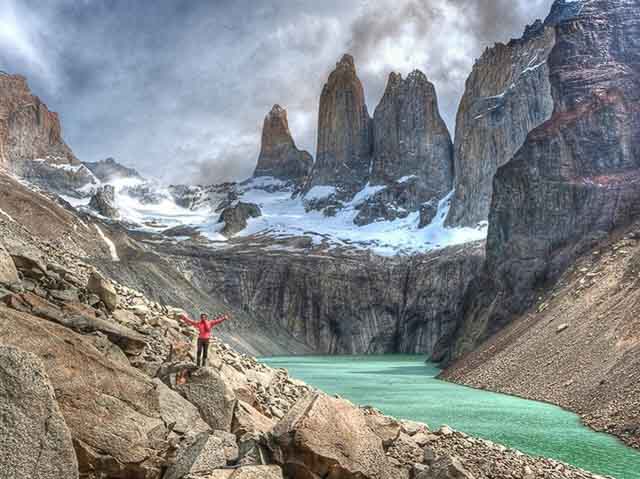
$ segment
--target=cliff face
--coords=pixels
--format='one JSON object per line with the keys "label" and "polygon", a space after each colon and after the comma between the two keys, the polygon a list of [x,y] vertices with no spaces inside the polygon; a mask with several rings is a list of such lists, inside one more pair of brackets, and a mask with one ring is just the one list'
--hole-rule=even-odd
{"label": "cliff face", "polygon": [[25,160],[42,159],[54,164],[62,164],[79,165],[78,161],[69,148],[62,139],[60,122],[57,114],[48,110],[47,106],[37,97],[31,94],[25,78],[21,76],[0,73],[0,166],[20,172],[20,163]]}
{"label": "cliff face", "polygon": [[573,15],[565,13],[557,27],[557,42],[548,60],[555,109],[552,118],[530,133],[524,145],[512,161],[500,168],[495,179],[487,247],[486,277],[476,283],[477,294],[468,302],[467,315],[456,348],[456,354],[462,354],[531,305],[536,288],[556,279],[579,254],[617,227],[624,226],[640,214],[640,111],[637,105],[640,98],[640,0],[611,1],[580,2],[581,9],[572,8]]}
{"label": "cliff face", "polygon": [[292,180],[299,183],[307,177],[313,164],[313,159],[308,152],[299,150],[296,146],[289,129],[286,110],[275,104],[271,111],[265,118],[263,127],[261,149],[254,177],[270,176],[284,180]]}
{"label": "cliff face", "polygon": [[322,91],[319,108],[317,153],[312,175],[311,185],[338,185],[353,191],[364,185],[370,167],[372,144],[372,134],[371,121],[366,107],[363,87],[357,75],[353,57],[344,55],[330,76]]}
{"label": "cliff face", "polygon": [[497,44],[485,52],[475,65],[467,83],[457,116],[455,147],[455,193],[447,222],[449,226],[474,226],[479,222],[487,220],[492,196],[492,182],[498,167],[508,162],[524,142],[528,133],[549,118],[553,110],[549,77],[548,56],[555,43],[555,32],[552,24],[537,22],[526,30],[524,36],[507,44]]}
{"label": "cliff face", "polygon": [[449,132],[440,115],[434,86],[422,72],[416,70],[405,79],[395,73],[391,74],[383,97],[374,114],[374,158],[371,176],[371,184],[383,184],[396,181],[415,174],[422,182],[426,196],[441,198],[451,190],[453,179],[453,148]]}
{"label": "cliff face", "polygon": [[179,245],[167,245],[161,254],[177,264],[198,288],[253,316],[263,328],[288,332],[302,350],[334,354],[377,353],[423,353],[431,355],[440,351],[440,346],[448,343],[461,315],[462,300],[468,284],[481,267],[484,257],[482,244],[473,244],[408,258],[385,258],[364,254],[296,250],[290,246],[281,249],[260,247],[253,238],[248,244],[241,243],[224,250],[207,250],[207,256],[197,249]]}

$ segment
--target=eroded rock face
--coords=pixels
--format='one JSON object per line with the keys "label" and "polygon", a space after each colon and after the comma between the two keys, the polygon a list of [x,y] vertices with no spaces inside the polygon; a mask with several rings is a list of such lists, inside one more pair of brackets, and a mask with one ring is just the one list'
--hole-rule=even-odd
{"label": "eroded rock face", "polygon": [[366,105],[363,87],[357,75],[353,57],[349,55],[344,55],[330,76],[322,91],[320,102],[318,125],[318,142],[316,160],[312,174],[311,186],[320,185],[339,185],[348,190],[353,191],[364,185],[370,167],[372,148],[372,126]]}
{"label": "eroded rock face", "polygon": [[51,163],[76,165],[80,163],[62,139],[60,122],[57,114],[48,110],[47,106],[37,97],[31,93],[24,77],[17,75],[9,75],[5,73],[0,73],[0,166],[19,172],[22,160],[44,159]]}
{"label": "eroded rock face", "polygon": [[[557,27],[557,42],[549,58],[549,64],[555,110],[551,119],[530,133],[524,145],[511,162],[499,169],[495,182],[487,246],[487,277],[480,280],[476,286],[477,292],[469,302],[467,317],[457,345],[457,353],[461,354],[528,307],[534,298],[533,290],[548,281],[553,281],[579,253],[617,227],[625,225],[640,214],[640,112],[636,106],[640,96],[640,9],[639,0],[612,1],[601,0],[582,3],[578,16],[572,16],[573,5],[559,1],[553,9],[557,18],[562,18]],[[562,16],[560,8],[564,5],[570,9]]]}
{"label": "eroded rock face", "polygon": [[384,95],[374,114],[374,159],[372,167],[371,184],[388,184],[415,174],[420,179],[423,201],[433,198],[440,199],[451,190],[453,182],[453,147],[447,127],[440,115],[434,86],[421,71],[415,70],[404,80],[400,74],[391,73]]}
{"label": "eroded rock face", "polygon": [[313,164],[313,159],[308,152],[299,150],[296,146],[289,129],[286,110],[275,104],[271,111],[265,118],[263,127],[261,149],[254,177],[269,176],[284,180],[291,180],[299,183],[307,177]]}
{"label": "eroded rock face", "polygon": [[34,355],[12,347],[0,346],[0,428],[3,432],[0,441],[0,469],[2,477],[17,479],[50,479],[67,478],[72,479],[78,477],[78,467],[70,432],[57,404],[53,388],[41,361]]}
{"label": "eroded rock face", "polygon": [[547,59],[555,43],[555,32],[552,24],[539,22],[526,29],[524,37],[505,44],[499,43],[485,52],[475,65],[466,85],[466,89],[457,114],[455,142],[455,194],[447,221],[448,225],[473,226],[488,219],[492,193],[492,182],[498,167],[508,162],[524,142],[528,133],[550,117],[553,109]]}
{"label": "eroded rock face", "polygon": [[483,245],[478,243],[406,258],[383,258],[371,255],[323,254],[289,251],[266,250],[241,243],[236,247],[218,251],[207,248],[207,255],[194,255],[193,250],[182,250],[182,245],[173,245],[161,254],[190,271],[199,288],[226,299],[230,305],[252,313],[262,325],[271,324],[274,331],[285,331],[300,344],[318,353],[344,354],[361,353],[435,353],[457,327],[467,285],[480,270],[484,259]]}

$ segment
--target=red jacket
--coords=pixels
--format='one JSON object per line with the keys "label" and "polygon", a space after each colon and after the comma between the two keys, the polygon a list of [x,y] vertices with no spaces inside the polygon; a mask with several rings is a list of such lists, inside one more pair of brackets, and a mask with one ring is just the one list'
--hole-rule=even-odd
{"label": "red jacket", "polygon": [[224,319],[215,320],[195,321],[191,320],[183,316],[182,319],[183,321],[199,330],[199,339],[210,339],[211,335],[211,331],[216,325],[220,324],[226,320]]}

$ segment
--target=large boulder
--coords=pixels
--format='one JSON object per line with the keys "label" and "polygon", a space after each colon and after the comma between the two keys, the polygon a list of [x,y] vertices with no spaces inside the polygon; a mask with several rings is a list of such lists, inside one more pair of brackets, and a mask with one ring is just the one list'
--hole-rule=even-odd
{"label": "large boulder", "polygon": [[185,412],[184,403],[162,399],[166,392],[141,372],[121,362],[114,362],[100,352],[94,345],[92,340],[58,324],[0,306],[0,343],[18,347],[39,356],[56,391],[59,406],[72,435],[81,474],[100,473],[104,479],[120,479],[124,477],[152,479],[159,479],[169,463],[168,458],[172,450],[172,438],[179,434],[171,429],[179,422],[175,419]]}
{"label": "large boulder", "polygon": [[258,205],[251,203],[238,202],[238,203],[223,210],[219,218],[219,223],[224,223],[224,226],[221,232],[225,237],[230,237],[238,233],[247,227],[247,219],[260,217],[262,213]]}
{"label": "large boulder", "polygon": [[192,372],[191,374],[185,376],[185,380],[182,384],[178,384],[176,388],[187,400],[198,408],[203,419],[212,429],[230,431],[233,417],[233,413],[236,402],[236,397],[234,391],[226,383],[218,371],[211,368],[203,368]]}
{"label": "large boulder", "polygon": [[88,281],[87,288],[90,292],[96,294],[101,300],[109,311],[115,311],[118,304],[118,295],[112,283],[101,275],[101,274],[94,270],[91,274]]}
{"label": "large boulder", "polygon": [[[177,459],[176,463],[169,468],[162,479],[180,479],[186,477],[207,477],[216,470],[226,466],[228,462],[232,462],[234,458],[234,453],[229,448],[225,446],[227,438],[223,435],[214,432],[213,434],[205,433],[200,434],[192,445],[184,449]],[[237,446],[235,452],[235,456],[237,459]]]}
{"label": "large boulder", "polygon": [[0,241],[0,283],[8,284],[12,284],[17,283],[20,281],[17,270],[13,261],[13,260],[6,250]]}
{"label": "large boulder", "polygon": [[269,465],[271,466],[249,466],[241,467],[235,470],[229,469],[221,469],[215,471],[206,478],[209,479],[283,479],[282,470],[277,466]]}
{"label": "large boulder", "polygon": [[2,433],[0,439],[0,476],[13,479],[72,479],[78,477],[78,467],[70,432],[58,406],[53,388],[42,363],[35,355],[7,346],[0,346],[0,429]]}
{"label": "large boulder", "polygon": [[329,479],[386,479],[397,476],[384,451],[382,441],[369,427],[364,412],[347,401],[330,397],[322,393],[314,392],[298,402],[272,431],[271,446],[275,462],[282,466],[287,476],[294,477],[321,477]]}

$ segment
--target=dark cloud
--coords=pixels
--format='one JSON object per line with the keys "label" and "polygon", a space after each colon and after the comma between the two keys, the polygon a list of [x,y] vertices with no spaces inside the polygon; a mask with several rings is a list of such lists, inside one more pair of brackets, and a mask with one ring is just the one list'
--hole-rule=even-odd
{"label": "dark cloud", "polygon": [[252,172],[258,151],[262,118],[275,102],[288,108],[291,129],[299,147],[315,152],[318,101],[323,83],[339,57],[347,50],[354,55],[372,113],[383,92],[388,72],[395,70],[405,74],[418,67],[436,84],[443,115],[452,129],[458,101],[474,60],[487,45],[521,35],[524,25],[546,14],[552,0],[440,0],[312,1],[210,0],[134,2],[126,0],[72,1],[5,0],[0,6],[0,69],[26,74],[35,93],[61,113],[67,141],[79,157],[91,162],[111,155],[146,174],[168,181],[212,182],[243,178]]}

